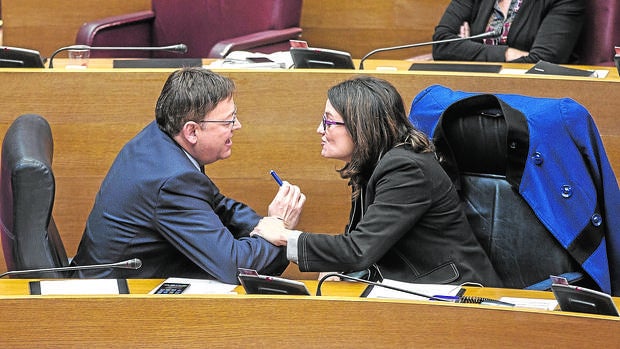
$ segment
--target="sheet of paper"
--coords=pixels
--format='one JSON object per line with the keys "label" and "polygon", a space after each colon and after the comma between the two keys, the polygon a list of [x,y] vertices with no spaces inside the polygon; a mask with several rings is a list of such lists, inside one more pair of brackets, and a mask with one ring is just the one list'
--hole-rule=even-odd
{"label": "sheet of paper", "polygon": [[119,294],[118,280],[114,279],[72,279],[68,280],[48,280],[40,281],[41,295],[98,295]]}
{"label": "sheet of paper", "polygon": [[[256,69],[264,68],[287,69],[293,65],[293,61],[290,52],[286,51],[281,51],[268,54],[244,51],[233,51],[224,58],[213,61],[211,64],[202,67],[209,69],[220,68],[232,68],[247,69],[258,68]],[[263,62],[252,62],[252,60],[257,58],[265,58],[271,61]]]}
{"label": "sheet of paper", "polygon": [[149,292],[149,294],[153,294],[163,283],[184,283],[190,285],[184,290],[183,294],[235,294],[234,289],[239,285],[228,284],[220,282],[215,280],[199,279],[195,279],[181,278],[172,277],[166,279],[159,285]]}
{"label": "sheet of paper", "polygon": [[518,298],[512,297],[501,297],[500,301],[511,303],[516,305],[514,306],[516,307],[547,310],[553,310],[557,307],[558,303],[556,300],[546,299]]}
{"label": "sheet of paper", "polygon": [[367,298],[387,298],[400,299],[423,300],[429,299],[425,296],[432,296],[438,295],[449,296],[456,296],[462,287],[455,285],[421,284],[408,283],[387,279],[385,279],[381,284],[390,286],[414,292],[420,294],[424,296],[419,296],[382,287],[374,286],[372,290],[368,295]]}

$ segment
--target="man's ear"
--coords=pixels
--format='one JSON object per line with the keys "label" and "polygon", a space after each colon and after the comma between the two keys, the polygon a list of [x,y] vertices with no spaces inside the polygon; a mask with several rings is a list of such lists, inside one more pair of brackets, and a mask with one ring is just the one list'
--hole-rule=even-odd
{"label": "man's ear", "polygon": [[200,126],[196,123],[191,121],[187,121],[183,126],[179,134],[179,136],[181,136],[185,142],[192,144],[192,145],[197,143],[197,128]]}

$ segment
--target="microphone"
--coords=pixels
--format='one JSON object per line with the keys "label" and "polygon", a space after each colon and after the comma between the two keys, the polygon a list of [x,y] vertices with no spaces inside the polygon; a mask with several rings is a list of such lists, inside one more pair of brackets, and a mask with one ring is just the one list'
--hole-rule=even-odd
{"label": "microphone", "polygon": [[434,41],[419,43],[410,44],[398,46],[388,47],[375,49],[364,56],[360,61],[359,70],[363,70],[363,62],[370,56],[376,53],[395,50],[410,48],[418,47],[437,44],[469,40],[492,38],[501,35],[501,31],[489,31],[476,35],[468,37],[461,37]]}
{"label": "microphone", "polygon": [[457,296],[445,298],[441,296],[432,296],[409,290],[385,284],[370,281],[346,275],[338,273],[330,273],[325,275],[320,280],[317,286],[316,296],[321,296],[321,286],[325,280],[332,276],[336,276],[345,279],[370,285],[377,287],[381,287],[417,296],[436,301],[462,303],[469,303],[486,305],[509,306],[515,306],[515,304],[483,297],[471,296]]}
{"label": "microphone", "polygon": [[8,271],[4,273],[0,274],[0,278],[5,276],[25,274],[33,273],[54,272],[59,272],[77,270],[97,269],[108,268],[135,269],[139,269],[142,265],[142,261],[139,258],[135,258],[128,260],[114,263],[90,265],[61,267],[21,270]]}
{"label": "microphone", "polygon": [[371,281],[366,280],[338,273],[330,273],[325,275],[320,280],[317,286],[316,296],[321,296],[321,287],[324,281],[328,278],[332,276],[336,276],[342,279],[345,279],[379,287],[382,287],[406,293],[425,298],[431,300],[444,301],[448,300],[441,298],[423,294],[417,292],[399,288],[393,286]]}
{"label": "microphone", "polygon": [[184,54],[187,53],[188,49],[187,45],[181,43],[175,45],[155,47],[95,47],[87,45],[74,45],[63,47],[57,50],[50,56],[49,61],[49,68],[53,68],[53,58],[59,53],[63,51],[72,50],[120,50],[143,51],[161,51],[176,52],[180,54]]}

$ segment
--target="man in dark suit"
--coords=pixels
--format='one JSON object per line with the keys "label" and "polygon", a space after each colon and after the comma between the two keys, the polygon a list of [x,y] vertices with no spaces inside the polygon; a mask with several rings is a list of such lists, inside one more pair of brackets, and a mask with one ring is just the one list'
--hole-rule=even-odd
{"label": "man in dark suit", "polygon": [[[118,269],[97,269],[77,271],[75,277],[116,278],[151,278],[182,277],[215,279],[227,283],[237,283],[237,268],[251,268],[265,274],[280,274],[288,264],[284,251],[259,237],[249,237],[250,233],[262,218],[251,208],[221,194],[216,185],[203,173],[205,165],[231,156],[233,132],[241,128],[233,97],[234,83],[229,79],[201,68],[184,68],[171,74],[164,85],[156,106],[156,119],[123,147],[111,167],[102,184],[87,222],[84,233],[72,266],[109,263],[140,257],[144,265],[138,270]],[[267,215],[279,217],[292,227],[297,224],[305,199],[299,188],[284,182],[270,206]]]}

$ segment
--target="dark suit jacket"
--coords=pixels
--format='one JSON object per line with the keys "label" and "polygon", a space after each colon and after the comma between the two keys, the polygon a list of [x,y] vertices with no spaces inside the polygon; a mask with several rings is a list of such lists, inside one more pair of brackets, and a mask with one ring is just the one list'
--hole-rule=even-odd
{"label": "dark suit jacket", "polygon": [[[438,60],[486,61],[505,62],[505,52],[508,46],[531,53],[512,62],[533,63],[543,60],[554,63],[568,63],[573,60],[571,55],[578,39],[585,19],[585,0],[524,0],[511,26],[507,39],[507,45],[486,45],[479,41],[469,40],[437,45],[433,45],[433,59]],[[436,29],[432,40],[440,40],[454,38],[458,36],[460,26],[465,21],[469,22],[472,36],[485,32],[494,5],[497,0],[451,0]]]}
{"label": "dark suit jacket", "polygon": [[179,145],[153,122],[123,147],[111,167],[102,184],[87,222],[82,240],[72,265],[84,265],[116,262],[132,258],[140,258],[144,264],[140,270],[113,269],[87,270],[76,273],[80,277],[117,278],[152,278],[179,277],[212,278],[228,283],[236,283],[237,267],[252,268],[264,273],[277,274],[283,271],[287,264],[284,249],[275,247],[261,238],[249,237],[249,233],[261,218],[250,208],[221,194],[215,184],[194,165]]}
{"label": "dark suit jacket", "polygon": [[397,147],[387,152],[378,163],[360,197],[351,209],[351,221],[345,234],[335,235],[302,233],[298,240],[298,263],[301,271],[359,271],[376,264],[384,277],[407,282],[430,283],[461,283],[466,281],[479,282],[489,286],[502,286],[486,254],[476,239],[468,223],[454,186],[432,153],[415,153],[409,145]]}

